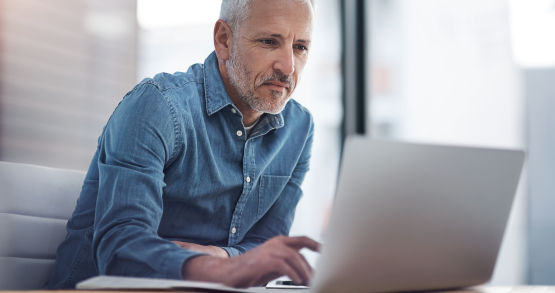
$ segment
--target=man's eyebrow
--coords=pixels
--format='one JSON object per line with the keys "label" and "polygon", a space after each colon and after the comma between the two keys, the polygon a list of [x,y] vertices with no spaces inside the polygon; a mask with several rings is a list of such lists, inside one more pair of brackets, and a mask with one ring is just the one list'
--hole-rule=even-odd
{"label": "man's eyebrow", "polygon": [[[284,38],[283,35],[282,35],[278,33],[273,33],[275,34],[270,34],[270,38],[271,37],[282,39]],[[310,40],[309,40],[299,39],[301,40],[297,40],[294,42],[302,43],[306,45],[310,45]],[[260,34],[263,35],[265,35],[265,33]]]}

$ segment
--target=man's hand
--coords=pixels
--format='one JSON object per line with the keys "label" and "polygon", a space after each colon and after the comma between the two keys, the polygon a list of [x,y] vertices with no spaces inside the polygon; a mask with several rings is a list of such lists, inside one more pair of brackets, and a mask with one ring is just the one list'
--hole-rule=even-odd
{"label": "man's hand", "polygon": [[206,246],[192,243],[177,241],[172,241],[172,242],[185,249],[193,251],[205,253],[215,257],[228,258],[229,258],[229,256],[227,252],[223,249],[219,247],[210,245]]}
{"label": "man's hand", "polygon": [[192,259],[185,263],[183,271],[184,275],[184,279],[191,280],[223,283],[228,286],[245,288],[266,283],[281,276],[286,275],[292,279],[295,283],[303,283],[308,284],[312,275],[312,269],[305,259],[299,252],[300,249],[307,248],[314,251],[318,251],[320,244],[310,238],[304,237],[292,237],[278,236],[273,238],[256,248],[246,253],[236,257],[230,258],[222,258],[210,256],[199,256]]}

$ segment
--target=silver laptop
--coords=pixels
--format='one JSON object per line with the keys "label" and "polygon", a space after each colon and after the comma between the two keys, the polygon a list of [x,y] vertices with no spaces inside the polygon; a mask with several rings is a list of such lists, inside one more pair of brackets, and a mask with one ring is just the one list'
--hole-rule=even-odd
{"label": "silver laptop", "polygon": [[324,236],[324,243],[310,291],[319,293],[330,292],[389,292],[446,289],[472,286],[485,283],[491,278],[519,180],[525,155],[523,151],[414,144],[375,140],[359,137],[352,137],[347,140],[344,148],[337,193],[331,218]]}

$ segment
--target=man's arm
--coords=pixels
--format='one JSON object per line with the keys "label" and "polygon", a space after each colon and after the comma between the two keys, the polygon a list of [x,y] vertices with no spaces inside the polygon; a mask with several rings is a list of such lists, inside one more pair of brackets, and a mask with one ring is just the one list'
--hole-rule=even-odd
{"label": "man's arm", "polygon": [[162,190],[165,185],[163,169],[175,156],[179,150],[178,138],[180,134],[175,122],[175,114],[163,95],[153,84],[141,84],[129,93],[118,106],[107,124],[99,142],[98,152],[99,184],[92,248],[94,261],[101,275],[140,276],[155,278],[181,279],[182,275],[181,269],[184,262],[199,253],[183,249],[172,243],[159,237],[157,233],[163,210]]}
{"label": "man's arm", "polygon": [[312,275],[312,269],[306,260],[299,252],[300,249],[307,248],[314,251],[318,251],[320,244],[307,237],[295,237],[277,236],[252,250],[236,257],[229,258],[225,258],[210,256],[199,256],[191,259],[185,263],[183,270],[185,279],[191,280],[223,283],[229,286],[245,288],[264,284],[272,280],[285,275],[289,276],[294,282],[308,284]]}
{"label": "man's arm", "polygon": [[229,256],[227,252],[223,249],[217,246],[209,245],[202,245],[193,243],[177,241],[171,241],[180,247],[188,250],[193,251],[204,253],[212,256],[228,258]]}

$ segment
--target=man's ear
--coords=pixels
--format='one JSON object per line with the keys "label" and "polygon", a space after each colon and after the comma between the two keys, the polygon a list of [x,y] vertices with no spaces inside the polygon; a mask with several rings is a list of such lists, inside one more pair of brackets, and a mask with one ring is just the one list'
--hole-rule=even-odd
{"label": "man's ear", "polygon": [[228,60],[231,52],[232,42],[233,39],[231,30],[228,24],[224,20],[219,19],[215,24],[214,33],[214,42],[215,50],[219,60]]}

